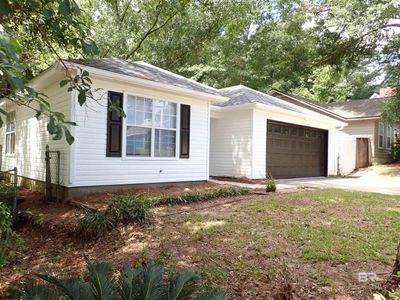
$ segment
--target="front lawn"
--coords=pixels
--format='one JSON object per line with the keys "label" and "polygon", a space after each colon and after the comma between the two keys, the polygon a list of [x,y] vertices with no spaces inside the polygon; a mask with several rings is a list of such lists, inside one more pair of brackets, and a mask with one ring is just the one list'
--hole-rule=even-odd
{"label": "front lawn", "polygon": [[92,258],[108,259],[116,268],[126,261],[134,263],[141,257],[151,256],[171,267],[189,267],[202,274],[206,285],[226,287],[234,297],[241,299],[265,299],[267,295],[291,293],[301,298],[327,298],[332,297],[362,299],[370,298],[371,292],[377,286],[377,282],[358,282],[358,272],[375,272],[381,279],[391,269],[400,232],[400,196],[395,196],[330,189],[290,193],[262,195],[254,194],[185,205],[157,208],[154,223],[141,227],[131,225],[118,228],[118,232],[90,244],[80,243],[62,233],[41,232],[35,227],[22,229],[20,233],[25,240],[27,248],[23,262],[9,266],[0,271],[0,282],[10,282],[14,284],[20,280],[22,275],[37,270],[41,267],[49,267],[59,272],[80,272],[83,268],[83,253]]}

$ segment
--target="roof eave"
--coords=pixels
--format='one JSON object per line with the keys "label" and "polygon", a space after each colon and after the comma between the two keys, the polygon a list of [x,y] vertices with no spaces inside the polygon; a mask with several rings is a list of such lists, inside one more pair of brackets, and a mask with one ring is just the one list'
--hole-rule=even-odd
{"label": "roof eave", "polygon": [[227,106],[212,106],[212,110],[216,112],[230,111],[248,109],[253,109],[268,110],[280,113],[285,113],[292,116],[300,117],[304,118],[304,117],[320,121],[331,124],[335,126],[344,126],[348,124],[346,122],[337,120],[333,118],[321,115],[321,117],[316,116],[312,115],[305,115],[301,112],[297,112],[288,110],[283,108],[275,107],[271,105],[267,105],[262,103],[258,103],[252,102],[254,103],[249,103]]}
{"label": "roof eave", "polygon": [[358,117],[344,118],[348,121],[352,121],[369,120],[375,120],[380,119],[383,117],[380,115],[378,116],[372,116]]}
{"label": "roof eave", "polygon": [[197,91],[187,88],[179,87],[172,85],[157,82],[117,73],[105,70],[71,62],[67,62],[68,67],[78,69],[82,69],[86,70],[91,74],[110,79],[126,82],[140,86],[149,88],[153,88],[158,90],[167,91],[171,92],[185,95],[190,96],[211,102],[216,103],[220,103],[229,100],[229,98],[218,95]]}
{"label": "roof eave", "polygon": [[272,93],[277,93],[284,96],[289,98],[293,100],[303,104],[304,105],[315,108],[316,109],[332,116],[333,117],[338,119],[342,121],[346,121],[346,118],[343,117],[323,107],[316,104],[312,104],[301,100],[287,94],[279,91],[275,89],[272,89],[269,94]]}

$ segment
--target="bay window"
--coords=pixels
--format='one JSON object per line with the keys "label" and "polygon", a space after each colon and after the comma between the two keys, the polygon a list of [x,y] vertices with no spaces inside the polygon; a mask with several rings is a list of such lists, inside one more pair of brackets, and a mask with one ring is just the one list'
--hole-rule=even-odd
{"label": "bay window", "polygon": [[128,95],[127,100],[126,135],[126,156],[147,157],[176,157],[177,104],[175,103],[136,96]]}

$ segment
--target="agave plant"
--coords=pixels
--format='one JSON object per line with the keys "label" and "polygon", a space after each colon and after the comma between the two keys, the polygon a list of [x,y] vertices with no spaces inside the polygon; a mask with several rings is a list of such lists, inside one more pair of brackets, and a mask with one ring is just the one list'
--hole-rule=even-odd
{"label": "agave plant", "polygon": [[215,290],[202,293],[198,291],[200,287],[198,283],[199,277],[189,270],[185,270],[172,276],[167,281],[164,276],[164,268],[151,260],[142,263],[142,265],[133,269],[129,265],[125,265],[119,273],[119,277],[115,275],[110,264],[105,262],[91,261],[86,258],[87,270],[88,275],[86,279],[80,278],[59,279],[53,276],[46,274],[35,274],[48,283],[41,286],[37,283],[26,285],[23,291],[20,292],[20,298],[28,300],[50,300],[59,299],[82,300],[173,300],[187,300],[191,299],[212,300],[219,300],[232,299],[224,290]]}

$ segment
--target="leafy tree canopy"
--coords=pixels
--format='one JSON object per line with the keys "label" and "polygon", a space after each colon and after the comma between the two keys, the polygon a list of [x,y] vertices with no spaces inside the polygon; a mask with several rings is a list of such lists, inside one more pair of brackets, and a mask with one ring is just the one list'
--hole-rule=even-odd
{"label": "leafy tree canopy", "polygon": [[[57,60],[69,58],[100,57],[116,57],[132,60],[143,60],[215,87],[224,87],[241,83],[264,92],[276,88],[323,102],[340,101],[367,97],[380,86],[399,86],[399,54],[400,2],[396,0],[245,0],[241,1],[187,0],[2,0],[0,7],[0,69],[1,73],[0,96],[20,105],[28,106],[34,109],[38,117],[48,117],[48,128],[55,138],[61,138],[65,133],[70,143],[74,142],[67,129],[72,125],[63,115],[52,111],[45,96],[28,87],[29,80]],[[76,89],[81,106],[91,97],[89,73],[69,74],[66,68],[66,79],[61,83],[71,91]]]}

